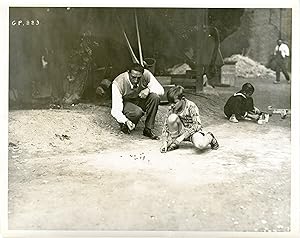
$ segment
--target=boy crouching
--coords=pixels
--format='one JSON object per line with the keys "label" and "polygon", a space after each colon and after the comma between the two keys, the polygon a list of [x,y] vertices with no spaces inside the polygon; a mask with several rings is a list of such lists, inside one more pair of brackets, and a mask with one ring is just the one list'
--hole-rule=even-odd
{"label": "boy crouching", "polygon": [[250,83],[245,83],[240,91],[232,95],[227,101],[224,107],[224,112],[226,116],[229,120],[230,122],[237,123],[241,120],[250,120],[255,121],[259,124],[263,124],[268,122],[269,118],[269,114],[262,113],[259,109],[254,106],[254,104],[252,96],[254,92],[254,86]]}
{"label": "boy crouching", "polygon": [[188,141],[192,142],[195,147],[202,150],[210,147],[211,149],[215,150],[219,148],[219,144],[214,136],[211,132],[205,133],[202,130],[201,120],[198,107],[195,103],[185,98],[183,93],[184,89],[182,86],[173,86],[167,93],[167,98],[171,105],[168,116],[165,121],[162,132],[162,145],[160,150],[163,154],[168,151],[174,150],[179,148],[179,144],[183,141]]}

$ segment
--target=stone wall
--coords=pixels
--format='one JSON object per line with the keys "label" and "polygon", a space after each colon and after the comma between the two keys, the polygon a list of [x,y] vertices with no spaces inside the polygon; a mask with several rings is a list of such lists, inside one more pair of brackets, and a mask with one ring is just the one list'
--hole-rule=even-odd
{"label": "stone wall", "polygon": [[[280,36],[280,27],[281,29],[281,37],[289,46],[291,49],[291,43],[292,13],[291,9],[246,9],[241,19],[241,24],[238,30],[226,38],[221,44],[221,49],[224,57],[228,57],[234,54],[243,54],[263,64],[267,64],[271,55],[272,55],[276,45],[276,41]],[[281,24],[280,21],[280,10],[281,12]]]}

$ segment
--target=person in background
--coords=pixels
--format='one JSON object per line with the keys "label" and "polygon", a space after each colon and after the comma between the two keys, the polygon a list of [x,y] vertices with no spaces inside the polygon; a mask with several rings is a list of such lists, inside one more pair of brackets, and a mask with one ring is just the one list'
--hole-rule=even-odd
{"label": "person in background", "polygon": [[173,86],[167,93],[167,98],[169,103],[173,103],[169,109],[169,113],[165,121],[162,132],[162,145],[160,149],[161,152],[164,153],[168,151],[174,150],[179,148],[179,144],[183,141],[188,141],[192,142],[195,147],[202,150],[209,148],[216,150],[219,148],[219,144],[214,136],[211,132],[205,133],[203,131],[198,107],[195,103],[185,98],[184,94],[184,88],[181,86]]}
{"label": "person in background", "polygon": [[289,49],[287,45],[280,39],[278,39],[277,42],[277,44],[274,51],[275,61],[276,76],[276,80],[272,83],[277,84],[281,83],[280,82],[280,72],[282,71],[288,83],[290,83],[290,77],[287,71],[287,67],[289,55]]}
{"label": "person in background", "polygon": [[159,140],[159,137],[153,133],[155,119],[160,101],[160,96],[164,95],[164,89],[149,70],[145,69],[139,64],[135,63],[130,67],[128,71],[122,73],[115,78],[112,84],[112,105],[111,114],[117,121],[120,125],[121,132],[128,134],[134,129],[143,115],[146,114],[145,126],[143,131],[143,135],[155,140]]}

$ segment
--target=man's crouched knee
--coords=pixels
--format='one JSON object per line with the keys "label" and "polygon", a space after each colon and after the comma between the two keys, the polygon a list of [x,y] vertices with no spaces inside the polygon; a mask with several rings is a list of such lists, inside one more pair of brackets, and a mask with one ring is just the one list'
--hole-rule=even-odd
{"label": "man's crouched knee", "polygon": [[153,102],[159,103],[160,101],[160,97],[155,93],[150,93],[148,96],[148,100],[152,100],[150,101]]}

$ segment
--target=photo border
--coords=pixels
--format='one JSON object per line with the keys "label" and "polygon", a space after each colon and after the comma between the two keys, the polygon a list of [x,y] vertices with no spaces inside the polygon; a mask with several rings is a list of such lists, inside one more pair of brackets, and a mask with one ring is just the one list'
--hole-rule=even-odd
{"label": "photo border", "polygon": [[[1,157],[0,164],[1,188],[0,192],[1,196],[1,212],[0,216],[1,220],[1,233],[3,237],[231,237],[299,237],[300,233],[300,201],[299,196],[300,178],[299,173],[300,167],[299,158],[299,122],[299,98],[300,62],[299,57],[300,51],[299,47],[300,41],[299,33],[300,25],[300,15],[299,0],[287,0],[283,1],[275,0],[255,0],[242,2],[237,0],[229,0],[225,2],[215,0],[203,1],[169,1],[143,1],[143,3],[131,0],[124,2],[112,0],[103,2],[89,1],[64,1],[1,1],[0,10],[1,17],[0,24],[2,34],[0,46],[1,58],[0,70],[1,74],[1,83],[0,92],[1,98],[0,111],[1,121],[0,125],[1,137]],[[8,230],[8,195],[7,191],[8,187],[8,151],[7,147],[8,143],[8,83],[9,75],[8,70],[9,48],[9,7],[33,7],[37,6],[42,7],[64,7],[68,6],[73,7],[149,7],[196,8],[292,8],[292,41],[293,45],[292,64],[291,101],[291,107],[293,112],[291,116],[291,145],[292,149],[291,158],[291,224],[291,232],[272,232],[268,233],[256,232],[208,232],[176,231],[72,231],[22,231]]]}

